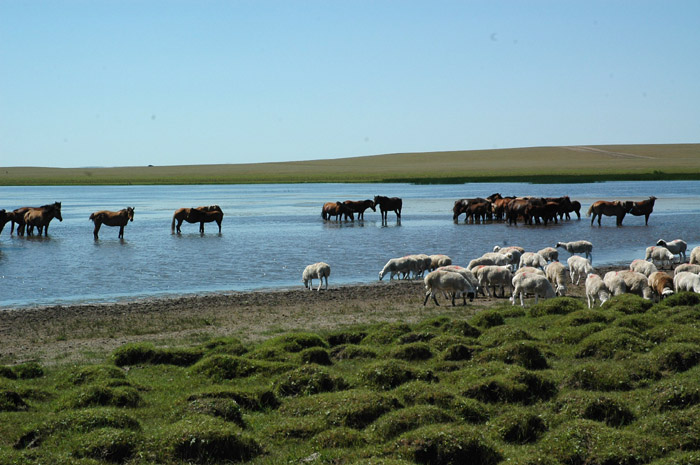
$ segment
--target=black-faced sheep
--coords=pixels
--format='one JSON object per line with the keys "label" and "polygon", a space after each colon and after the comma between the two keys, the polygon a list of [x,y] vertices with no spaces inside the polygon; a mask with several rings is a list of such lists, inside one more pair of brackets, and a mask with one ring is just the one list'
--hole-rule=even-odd
{"label": "black-faced sheep", "polygon": [[311,290],[313,286],[313,279],[319,279],[318,292],[320,290],[325,278],[325,289],[328,289],[328,276],[330,275],[331,269],[327,263],[323,262],[319,262],[306,266],[301,277],[305,287]]}
{"label": "black-faced sheep", "polygon": [[672,241],[666,241],[662,239],[658,239],[656,246],[661,246],[666,248],[673,254],[679,254],[679,262],[685,261],[686,255],[687,243],[681,239],[677,239]]}

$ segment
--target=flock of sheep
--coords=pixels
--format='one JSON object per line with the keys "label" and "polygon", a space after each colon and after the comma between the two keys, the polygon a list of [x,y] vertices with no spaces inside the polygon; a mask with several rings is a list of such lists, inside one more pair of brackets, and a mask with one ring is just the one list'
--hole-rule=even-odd
{"label": "flock of sheep", "polygon": [[[594,273],[592,262],[592,245],[589,241],[560,242],[554,247],[547,247],[536,252],[527,252],[518,246],[503,247],[495,246],[492,251],[470,261],[466,267],[453,265],[449,256],[419,254],[390,259],[379,273],[379,281],[389,274],[389,279],[408,279],[423,278],[426,290],[423,306],[431,299],[438,305],[437,295],[442,294],[450,297],[454,307],[456,298],[461,297],[465,306],[467,297],[471,301],[480,294],[489,297],[497,295],[497,289],[504,298],[507,290],[511,293],[510,300],[514,306],[518,298],[523,307],[525,296],[534,296],[536,304],[539,298],[549,298],[566,295],[567,280],[576,285],[585,279],[585,291],[589,309],[598,301],[601,305],[612,296],[628,293],[634,293],[646,299],[662,299],[676,292],[685,291],[700,293],[700,247],[696,247],[691,251],[689,263],[685,263],[687,244],[680,239],[672,241],[659,240],[656,246],[646,248],[645,259],[635,259],[628,270],[610,271],[602,277]],[[305,288],[312,289],[312,279],[319,279],[318,291],[324,281],[327,290],[330,265],[321,262],[307,266],[302,276]],[[672,266],[677,254],[680,264],[675,268],[673,277],[656,267]],[[559,260],[559,248],[566,250],[570,255],[567,260],[568,270]]]}

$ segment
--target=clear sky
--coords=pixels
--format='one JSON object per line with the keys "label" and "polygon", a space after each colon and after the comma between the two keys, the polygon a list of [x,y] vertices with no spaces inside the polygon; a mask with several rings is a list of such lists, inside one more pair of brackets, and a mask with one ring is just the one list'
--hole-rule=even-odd
{"label": "clear sky", "polygon": [[0,166],[49,166],[64,167],[203,164],[309,160],[390,153],[561,145],[700,143],[700,1],[601,1],[515,0],[509,1],[215,0],[0,0]]}

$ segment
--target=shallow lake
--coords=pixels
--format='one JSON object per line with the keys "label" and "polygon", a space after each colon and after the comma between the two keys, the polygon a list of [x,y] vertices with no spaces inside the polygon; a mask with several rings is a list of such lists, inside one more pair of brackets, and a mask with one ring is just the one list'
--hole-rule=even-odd
{"label": "shallow lake", "polygon": [[[332,266],[330,285],[374,282],[387,259],[414,253],[445,253],[461,266],[497,245],[519,245],[532,252],[560,241],[589,240],[594,244],[593,265],[627,264],[636,258],[643,258],[645,248],[660,239],[685,239],[690,249],[700,244],[700,181],[674,182],[617,182],[547,185],[508,183],[449,185],[364,184],[220,185],[180,186],[0,187],[0,208],[11,209],[62,201],[63,222],[52,220],[48,237],[20,237],[10,234],[10,224],[0,233],[0,308],[92,302],[108,302],[158,296],[278,288],[301,287],[301,272],[307,264],[323,260]],[[489,195],[497,192],[506,195],[554,196],[568,195],[582,204],[582,218],[546,226],[509,226],[503,223],[469,224],[453,224],[451,207],[456,199]],[[367,211],[363,222],[324,222],[319,214],[325,201],[374,198],[374,194],[403,197],[403,214],[400,224],[391,212],[386,226],[382,225],[379,212]],[[617,228],[613,217],[603,217],[602,227],[592,226],[584,213],[595,200],[643,200],[653,195],[659,198],[647,227],[643,217],[626,216],[623,227]],[[225,213],[220,236],[214,223],[205,224],[205,233],[200,235],[197,224],[183,223],[181,235],[171,235],[172,214],[177,208],[219,204]],[[117,239],[118,228],[102,227],[99,240],[94,241],[89,213],[103,209],[118,210],[127,206],[135,207],[135,220],[126,227],[124,240]],[[561,259],[569,256],[561,250]]]}

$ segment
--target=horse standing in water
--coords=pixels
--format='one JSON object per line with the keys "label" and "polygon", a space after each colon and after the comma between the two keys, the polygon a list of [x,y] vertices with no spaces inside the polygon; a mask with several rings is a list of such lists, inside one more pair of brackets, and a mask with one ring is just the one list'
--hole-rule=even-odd
{"label": "horse standing in water", "polygon": [[325,220],[330,220],[333,215],[336,221],[341,220],[344,214],[346,220],[348,216],[354,221],[354,217],[352,209],[343,202],[338,201],[336,202],[327,202],[323,204],[321,216]]}
{"label": "horse standing in water", "polygon": [[176,230],[179,235],[181,232],[181,226],[183,221],[187,221],[189,223],[200,223],[200,234],[204,234],[204,223],[216,221],[219,229],[219,234],[221,234],[221,225],[223,217],[223,213],[221,209],[218,205],[212,205],[210,206],[202,206],[194,208],[181,208],[175,211],[171,226],[171,231],[173,234]]}
{"label": "horse standing in water", "polygon": [[645,216],[645,225],[648,225],[648,220],[651,213],[652,213],[656,197],[650,195],[649,199],[641,201],[635,202],[632,208],[629,213],[635,216]]}
{"label": "horse standing in water", "polygon": [[[50,222],[53,218],[57,218],[62,222],[61,209],[61,202],[55,202],[54,204],[46,205],[36,208],[30,208],[24,215],[24,224],[27,236],[32,235],[34,226],[38,228],[38,236],[42,236],[42,231],[45,236],[48,235],[48,227]],[[18,228],[18,235],[19,233],[19,226]]]}
{"label": "horse standing in water", "polygon": [[633,201],[612,201],[614,202],[606,201],[596,201],[588,208],[587,217],[592,215],[591,222],[592,226],[597,215],[598,218],[598,225],[601,226],[601,221],[602,215],[611,216],[617,216],[616,225],[618,226],[622,226],[622,222],[625,215],[630,212],[633,206]]}
{"label": "horse standing in water", "polygon": [[397,222],[400,222],[401,216],[402,202],[401,198],[396,197],[374,196],[374,204],[379,206],[382,218],[382,222],[387,223],[388,211],[394,211],[397,218]]}
{"label": "horse standing in water", "polygon": [[119,226],[120,228],[118,238],[122,239],[124,235],[124,228],[129,221],[133,222],[134,212],[134,207],[128,207],[117,212],[109,211],[99,211],[91,214],[88,220],[92,220],[95,226],[94,229],[94,239],[98,240],[98,233],[102,224],[109,226]]}
{"label": "horse standing in water", "polygon": [[355,201],[347,200],[343,202],[351,211],[351,214],[345,213],[345,218],[347,221],[348,216],[352,218],[352,213],[358,213],[358,220],[364,220],[364,213],[366,209],[370,208],[376,212],[376,208],[374,202],[368,199],[361,201]]}

